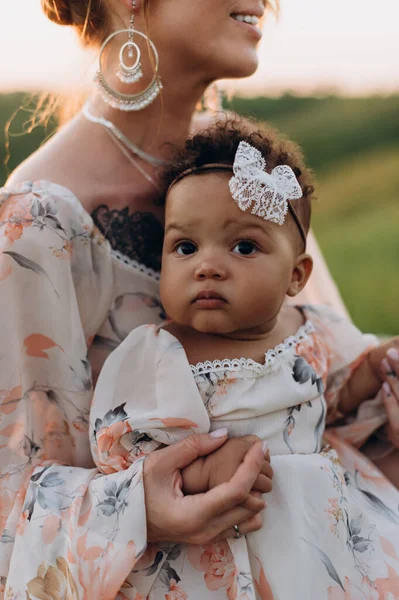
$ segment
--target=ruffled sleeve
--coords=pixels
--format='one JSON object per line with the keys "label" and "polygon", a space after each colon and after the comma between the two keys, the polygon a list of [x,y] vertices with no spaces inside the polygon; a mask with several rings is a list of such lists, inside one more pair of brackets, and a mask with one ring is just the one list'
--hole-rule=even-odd
{"label": "ruffled sleeve", "polygon": [[182,346],[172,335],[154,325],[144,325],[132,331],[124,341],[106,360],[98,381],[90,415],[92,438],[92,451],[97,463],[104,472],[113,472],[122,470],[136,460],[162,446],[171,445],[193,433],[201,433],[209,431],[210,422]]}
{"label": "ruffled sleeve", "polygon": [[305,310],[315,326],[320,340],[325,347],[328,358],[328,373],[326,385],[325,396],[328,408],[327,425],[332,425],[340,421],[339,426],[334,427],[334,433],[351,444],[359,447],[368,439],[370,435],[386,422],[386,413],[379,393],[376,398],[365,402],[360,405],[355,415],[344,416],[337,408],[340,392],[354,371],[368,352],[378,345],[378,338],[371,334],[364,334],[350,321],[338,314],[329,307],[321,306],[307,306]]}
{"label": "ruffled sleeve", "polygon": [[38,181],[0,191],[0,468],[0,523],[1,527],[0,556],[1,597],[40,600],[51,598],[79,599],[114,598],[145,545],[145,536],[141,536],[145,514],[140,461],[126,471],[105,475],[96,469],[90,454],[88,432],[89,410],[92,397],[91,371],[87,356],[88,345],[108,314],[112,293],[112,267],[109,246],[95,233],[91,219],[74,196],[66,188]]}

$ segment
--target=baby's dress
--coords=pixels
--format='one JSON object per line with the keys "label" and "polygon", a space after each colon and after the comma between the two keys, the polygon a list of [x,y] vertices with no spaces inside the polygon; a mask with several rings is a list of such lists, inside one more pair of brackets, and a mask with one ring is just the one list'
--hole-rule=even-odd
{"label": "baby's dress", "polygon": [[339,418],[336,408],[338,393],[361,358],[377,342],[372,336],[362,335],[352,324],[325,307],[303,307],[304,324],[296,334],[265,354],[264,365],[249,359],[204,362],[190,367],[182,345],[170,333],[155,326],[143,326],[133,331],[107,360],[100,376],[91,412],[91,431],[96,463],[106,472],[123,469],[136,460],[162,446],[172,444],[193,432],[204,432],[226,426],[231,437],[255,434],[269,443],[274,472],[273,491],[265,496],[267,502],[261,530],[242,538],[200,546],[169,544],[151,544],[127,580],[126,587],[132,586],[139,598],[175,600],[235,599],[290,600],[384,600],[399,598],[399,493],[377,470],[373,470],[355,449],[352,454],[351,470],[345,471],[338,460],[336,452],[323,438],[326,421]]}

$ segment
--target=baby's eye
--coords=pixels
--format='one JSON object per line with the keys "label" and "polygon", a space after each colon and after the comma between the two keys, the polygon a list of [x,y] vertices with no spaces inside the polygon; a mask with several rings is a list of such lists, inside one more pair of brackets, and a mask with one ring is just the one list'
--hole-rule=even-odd
{"label": "baby's eye", "polygon": [[256,252],[257,251],[257,247],[255,243],[249,240],[242,240],[235,245],[233,249],[233,252],[241,255],[250,255]]}
{"label": "baby's eye", "polygon": [[189,241],[183,241],[176,245],[174,249],[177,254],[185,256],[193,254],[197,251],[197,248],[194,243],[193,243]]}

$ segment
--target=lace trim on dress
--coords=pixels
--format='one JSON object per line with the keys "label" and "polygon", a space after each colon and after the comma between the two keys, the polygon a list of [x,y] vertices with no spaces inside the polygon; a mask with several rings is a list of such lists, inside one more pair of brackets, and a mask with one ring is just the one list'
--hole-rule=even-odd
{"label": "lace trim on dress", "polygon": [[94,223],[110,243],[112,248],[127,257],[156,271],[160,271],[164,231],[163,225],[152,212],[137,211],[130,214],[128,206],[123,209],[112,209],[103,203],[95,209],[91,214]]}
{"label": "lace trim on dress", "polygon": [[265,360],[264,364],[259,363],[251,359],[244,358],[236,359],[228,359],[200,362],[195,365],[189,365],[194,376],[204,375],[212,372],[225,371],[236,371],[247,370],[254,371],[258,374],[262,374],[275,365],[277,359],[285,355],[299,344],[309,339],[309,335],[315,332],[315,328],[310,320],[303,324],[294,336],[290,336],[272,349],[268,350],[265,354]]}
{"label": "lace trim on dress", "polygon": [[158,282],[160,279],[160,273],[141,263],[137,262],[137,261],[126,256],[120,252],[116,250],[111,250],[111,255],[118,260],[131,267],[139,271],[149,277],[154,279]]}

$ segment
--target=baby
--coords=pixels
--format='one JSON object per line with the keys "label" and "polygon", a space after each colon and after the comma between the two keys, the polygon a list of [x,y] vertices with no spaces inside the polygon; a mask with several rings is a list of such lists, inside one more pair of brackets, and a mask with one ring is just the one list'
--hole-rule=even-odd
{"label": "baby", "polygon": [[[107,472],[114,465],[130,464],[139,457],[192,433],[227,427],[230,438],[254,435],[268,442],[274,471],[273,490],[268,494],[262,529],[245,537],[236,526],[229,541],[201,547],[167,546],[149,550],[143,563],[128,581],[142,597],[206,599],[290,599],[379,598],[377,590],[394,591],[389,558],[399,555],[399,493],[389,484],[382,486],[378,498],[358,471],[344,473],[333,450],[322,443],[325,423],[354,412],[363,400],[375,396],[382,384],[379,366],[388,348],[399,344],[397,339],[382,346],[328,308],[287,304],[286,297],[294,298],[304,287],[312,271],[312,260],[305,250],[310,221],[313,181],[296,145],[280,140],[272,130],[257,130],[248,122],[229,121],[190,139],[167,170],[165,226],[160,298],[170,321],[162,327],[144,326],[133,331],[107,361],[100,376],[90,418],[94,426],[96,461]],[[208,457],[197,461],[182,472],[185,493],[200,493],[230,478],[243,456],[230,456],[225,447]],[[102,439],[118,436],[112,453]],[[120,417],[104,427],[111,410]],[[271,473],[266,464],[262,476],[270,481]]]}

